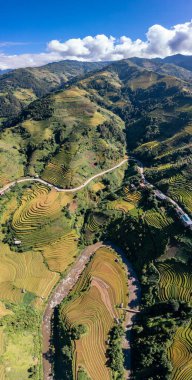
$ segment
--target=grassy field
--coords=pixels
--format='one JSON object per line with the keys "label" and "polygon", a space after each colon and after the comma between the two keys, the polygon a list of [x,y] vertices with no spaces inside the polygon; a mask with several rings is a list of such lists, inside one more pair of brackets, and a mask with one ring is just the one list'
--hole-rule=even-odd
{"label": "grassy field", "polygon": [[92,380],[103,380],[111,379],[110,371],[106,364],[106,354],[107,346],[106,342],[108,338],[109,331],[113,327],[115,318],[119,318],[123,316],[121,309],[115,307],[122,303],[126,305],[128,301],[127,292],[128,292],[126,276],[121,263],[116,261],[117,256],[115,252],[105,248],[100,248],[96,253],[72,292],[73,298],[63,305],[60,312],[63,322],[72,328],[77,324],[83,324],[86,328],[86,332],[79,340],[75,340],[75,344],[73,358],[73,362],[74,378],[77,379],[79,369],[83,367]]}
{"label": "grassy field", "polygon": [[8,183],[15,179],[22,177],[24,174],[24,166],[26,162],[26,158],[24,154],[18,151],[22,144],[22,140],[20,136],[14,134],[12,130],[6,129],[0,136],[0,151],[1,155],[0,166],[0,187],[7,183]]}

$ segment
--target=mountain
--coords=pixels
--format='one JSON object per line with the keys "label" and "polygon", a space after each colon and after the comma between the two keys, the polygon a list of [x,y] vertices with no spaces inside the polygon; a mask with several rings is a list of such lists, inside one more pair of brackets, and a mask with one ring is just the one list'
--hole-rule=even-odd
{"label": "mountain", "polygon": [[[99,71],[93,72],[75,81],[67,88],[48,95],[30,104],[20,115],[15,125],[5,130],[2,135],[4,142],[9,138],[23,156],[17,155],[19,162],[24,161],[20,166],[21,170],[32,175],[39,174],[48,181],[61,186],[75,186],[82,182],[85,172],[87,177],[95,173],[101,168],[109,167],[125,154],[125,131],[129,151],[145,162],[146,166],[150,168],[149,175],[157,183],[169,191],[169,178],[180,169],[182,179],[187,185],[191,179],[189,160],[191,151],[190,143],[191,135],[192,87],[190,83],[175,77],[161,74],[137,65],[134,60],[125,60],[112,63]],[[189,199],[184,202],[188,209]],[[163,170],[159,170],[163,164]],[[9,146],[9,156],[11,151]]]}
{"label": "mountain", "polygon": [[3,70],[2,70],[0,68],[0,75],[2,75],[12,70],[9,69]]}
{"label": "mountain", "polygon": [[162,59],[151,59],[135,58],[131,58],[130,61],[135,63],[139,66],[152,71],[156,72],[160,74],[173,76],[183,80],[186,81],[192,81],[192,74],[191,70],[183,67],[179,65],[178,66],[176,62],[170,60],[170,62],[166,62],[166,59],[160,60]]}
{"label": "mountain", "polygon": [[153,61],[158,62],[162,62],[170,64],[170,63],[181,67],[190,71],[192,71],[192,56],[187,56],[180,54],[176,54],[178,55],[169,56],[162,59],[156,58],[158,59],[153,59]]}
{"label": "mountain", "polygon": [[[191,241],[190,216],[192,212],[192,175],[191,162],[192,122],[192,82],[186,78],[190,71],[171,63],[156,62],[135,58],[107,64],[92,71],[77,68],[75,63],[64,64],[66,78],[57,65],[58,75],[55,67],[51,65],[52,72],[46,68],[16,71],[16,85],[20,95],[23,88],[22,79],[32,92],[31,101],[24,106],[24,102],[2,122],[0,130],[0,187],[14,180],[15,186],[8,186],[0,193],[0,293],[1,341],[5,342],[1,355],[0,373],[10,379],[30,378],[42,379],[42,357],[52,376],[58,379],[87,379],[94,373],[94,380],[100,379],[124,378],[124,353],[131,357],[131,374],[133,379],[158,379],[191,378],[191,326],[192,308],[189,302],[191,295]],[[126,306],[131,314],[138,311],[131,342],[127,334],[127,343],[122,348],[122,341],[127,322],[124,318]],[[113,171],[90,182],[90,177],[112,167]],[[81,187],[70,192],[63,192],[51,185],[64,188]],[[128,164],[117,168],[117,163],[124,161],[125,153],[130,159]],[[21,182],[16,180],[31,175],[37,182],[28,178]],[[56,313],[52,314],[53,306],[59,303]],[[128,276],[133,292],[128,292]],[[46,83],[45,73],[51,82]],[[67,273],[68,280],[63,281]],[[182,356],[178,347],[182,347]]]}
{"label": "mountain", "polygon": [[0,118],[6,118],[18,114],[23,108],[25,106],[34,100],[61,86],[74,77],[84,75],[90,71],[100,69],[108,63],[103,62],[95,63],[71,61],[62,61],[35,68],[28,68],[13,70],[0,76]]}

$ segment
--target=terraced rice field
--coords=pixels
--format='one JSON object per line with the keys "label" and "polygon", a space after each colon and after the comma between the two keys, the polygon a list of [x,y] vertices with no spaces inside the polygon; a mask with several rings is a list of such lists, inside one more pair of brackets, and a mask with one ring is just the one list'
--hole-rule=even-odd
{"label": "terraced rice field", "polygon": [[43,258],[40,252],[24,252],[26,253],[5,254],[1,255],[0,260],[0,271],[1,275],[0,282],[0,299],[2,300],[14,302],[21,302],[23,299],[27,291],[32,293],[38,297],[47,299],[50,292],[59,279],[59,274],[49,271],[47,267],[44,263]]}
{"label": "terraced rice field", "polygon": [[180,174],[170,178],[169,183],[169,193],[168,193],[174,200],[182,205],[183,205],[190,211],[188,212],[192,212],[192,190],[191,181],[186,181],[186,179]]}
{"label": "terraced rice field", "polygon": [[109,202],[107,206],[108,209],[111,210],[115,209],[123,212],[126,213],[136,208],[141,198],[141,196],[140,192],[136,191],[134,192],[130,192],[128,188],[126,186],[123,191],[124,191],[124,196],[114,201]]}
{"label": "terraced rice field", "polygon": [[124,200],[128,202],[132,203],[136,206],[139,202],[141,198],[141,193],[138,191],[130,192],[128,188],[126,187],[125,186],[124,193],[125,193]]}
{"label": "terraced rice field", "polygon": [[108,207],[109,210],[113,210],[113,209],[121,211],[126,213],[135,208],[136,207],[132,204],[134,203],[130,203],[126,201],[125,200],[120,198],[120,199],[110,202],[107,207]]}
{"label": "terraced rice field", "polygon": [[[176,299],[182,301],[192,302],[192,275],[190,269],[183,264],[179,263],[164,262],[162,263],[158,263],[157,266],[160,274],[159,291],[159,296],[161,300]],[[192,380],[192,321],[189,325],[182,327],[178,328],[176,333],[172,344],[168,350],[168,355],[171,361],[173,368],[171,379],[174,380]]]}
{"label": "terraced rice field", "polygon": [[77,154],[78,146],[78,145],[73,144],[73,145],[68,153],[65,149],[65,152],[62,148],[61,150],[52,160],[46,167],[42,175],[42,178],[48,182],[52,183],[59,186],[64,187],[71,184],[74,178],[75,173],[79,163],[77,159],[75,164],[74,160],[72,164],[71,160],[72,162],[72,157]]}
{"label": "terraced rice field", "polygon": [[15,238],[21,241],[21,246],[25,248],[35,247],[38,248],[54,242],[61,238],[66,233],[70,231],[70,226],[65,221],[62,215],[61,211],[63,207],[70,203],[72,198],[70,195],[66,195],[59,193],[53,188],[50,192],[47,187],[40,185],[36,185],[31,189],[27,190],[23,195],[20,207],[16,211],[13,216],[12,227],[15,233]]}
{"label": "terraced rice field", "polygon": [[176,262],[175,263],[167,262],[157,263],[157,268],[160,273],[159,292],[159,296],[161,300],[176,299],[183,301],[192,302],[192,275],[189,268],[187,268],[184,264]]}
{"label": "terraced rice field", "polygon": [[148,225],[159,229],[162,229],[169,226],[169,225],[173,223],[173,219],[172,218],[167,216],[165,212],[159,212],[155,209],[152,209],[145,212],[144,219]]}
{"label": "terraced rice field", "polygon": [[88,224],[88,228],[91,233],[94,233],[100,229],[104,224],[106,220],[105,220],[104,216],[103,216],[99,214],[91,214],[89,218]]}
{"label": "terraced rice field", "polygon": [[98,250],[89,264],[74,289],[72,293],[75,296],[61,307],[61,315],[64,322],[71,328],[77,324],[82,324],[86,326],[87,332],[75,341],[75,349],[73,357],[74,378],[77,379],[78,369],[83,367],[92,380],[110,380],[112,375],[106,365],[106,351],[107,347],[106,343],[109,331],[114,324],[114,319],[122,316],[123,311],[115,306],[122,303],[127,306],[128,299],[127,294],[128,290],[126,276],[121,263],[116,261],[117,256],[115,252],[105,247]]}
{"label": "terraced rice field", "polygon": [[[66,218],[66,212],[74,203],[73,196],[59,193],[54,190],[41,184],[39,185],[34,185],[30,188],[21,190],[24,195],[15,197],[15,193],[11,192],[0,199],[0,224],[6,226],[8,221],[11,228],[6,236],[6,227],[0,227],[0,237],[1,241],[5,236],[11,237],[12,244],[14,244],[13,238],[20,240],[19,247],[25,252],[16,252],[12,250],[10,246],[2,241],[0,243],[0,318],[13,312],[7,309],[4,303],[14,303],[22,305],[30,305],[41,313],[52,290],[59,280],[60,276],[75,259],[78,253],[78,236],[75,230],[71,228],[72,219]],[[26,335],[24,331],[14,333],[10,335],[8,331],[4,328],[3,334],[0,333],[0,363],[5,363],[4,367],[0,365],[0,380],[8,379],[11,380],[23,380],[27,379],[29,375],[28,371],[29,367],[34,365],[34,355],[40,366],[41,358],[39,352],[36,348],[36,335],[30,331]],[[1,349],[4,345],[5,349],[3,353]],[[40,374],[38,379],[42,378]]]}
{"label": "terraced rice field", "polygon": [[177,331],[175,335],[173,343],[169,349],[168,352],[169,357],[172,363],[173,367],[172,379],[175,380],[191,380],[192,376],[192,324],[191,322],[188,326],[184,327],[180,327]]}
{"label": "terraced rice field", "polygon": [[78,253],[77,243],[78,241],[78,237],[75,231],[72,231],[63,236],[57,241],[49,245],[43,249],[43,255],[47,263],[50,270],[53,271],[60,272],[60,273],[64,272],[69,265],[73,263],[74,260]]}

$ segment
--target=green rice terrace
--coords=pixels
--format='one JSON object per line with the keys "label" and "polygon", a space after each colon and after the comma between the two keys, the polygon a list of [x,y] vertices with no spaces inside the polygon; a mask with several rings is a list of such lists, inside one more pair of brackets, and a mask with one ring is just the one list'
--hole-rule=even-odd
{"label": "green rice terrace", "polygon": [[[192,299],[192,279],[191,268],[189,268],[184,264],[180,262],[161,262],[163,263],[158,263],[157,268],[160,274],[159,289],[159,296],[161,300],[173,299],[181,301],[188,301],[191,305]],[[192,332],[191,321],[186,326],[178,328],[174,336],[173,342],[168,349],[168,356],[172,364],[173,368],[171,379],[178,380],[190,379],[192,375]]]}
{"label": "green rice terrace", "polygon": [[65,61],[43,66],[39,68],[14,70],[0,76],[0,308],[0,380],[192,380],[192,256],[192,177],[191,166],[192,100],[191,71],[174,63],[144,59],[131,58],[120,61],[94,63]]}
{"label": "green rice terrace", "polygon": [[[69,334],[81,325],[81,331],[74,339],[68,349],[72,351],[72,356],[71,370],[75,379],[80,377],[81,370],[87,374],[87,378],[95,379],[111,379],[110,369],[106,365],[106,352],[109,345],[108,340],[110,331],[114,326],[116,320],[123,320],[124,312],[116,306],[123,304],[125,308],[128,301],[128,292],[126,276],[122,263],[118,261],[116,253],[106,248],[99,248],[70,295],[60,307],[61,333],[63,328],[65,335]],[[64,369],[58,376],[61,378],[68,378],[65,369],[65,364],[63,364]],[[59,361],[59,368],[63,366]],[[65,337],[63,341],[65,345]]]}

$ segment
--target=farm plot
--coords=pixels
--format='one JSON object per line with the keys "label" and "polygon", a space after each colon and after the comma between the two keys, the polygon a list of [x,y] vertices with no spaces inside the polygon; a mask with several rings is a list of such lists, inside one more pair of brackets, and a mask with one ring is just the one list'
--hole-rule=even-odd
{"label": "farm plot", "polygon": [[126,201],[127,200],[125,200],[121,198],[117,199],[119,200],[112,201],[108,203],[107,208],[110,210],[118,210],[126,213],[135,208],[134,204]]}
{"label": "farm plot", "polygon": [[130,192],[130,191],[126,186],[123,190],[124,195],[118,199],[113,201],[109,202],[107,206],[108,209],[115,209],[126,213],[136,208],[137,208],[139,202],[141,198],[141,195],[139,191]]}
{"label": "farm plot", "polygon": [[170,217],[168,217],[165,211],[160,212],[155,209],[151,209],[151,210],[146,211],[144,215],[144,219],[148,225],[154,227],[158,229],[162,229],[166,227],[167,227],[173,223],[173,219]]}
{"label": "farm plot", "polygon": [[[163,262],[165,263],[158,263],[157,266],[160,274],[159,291],[159,296],[161,300],[176,299],[182,301],[192,302],[192,295],[191,291],[192,287],[192,275],[190,269],[183,264],[179,263]],[[187,326],[183,326],[179,328],[176,333],[172,344],[168,350],[168,355],[171,361],[173,368],[171,379],[174,380],[190,380],[192,377],[192,322]]]}
{"label": "farm plot", "polygon": [[141,198],[141,193],[138,191],[130,192],[128,188],[126,186],[124,189],[124,200],[131,203],[136,206],[137,206]]}
{"label": "farm plot", "polygon": [[172,363],[173,367],[172,379],[175,380],[191,380],[192,376],[192,324],[191,322],[188,326],[184,327],[180,327],[177,331],[175,335],[173,343],[169,349],[168,352],[169,357]]}
{"label": "farm plot", "polygon": [[169,183],[169,189],[168,193],[173,199],[186,207],[189,211],[190,212],[192,212],[192,188],[190,179],[188,182],[181,174],[179,174],[175,176],[170,178]]}
{"label": "farm plot", "polygon": [[74,260],[78,253],[77,243],[78,239],[78,237],[75,231],[71,231],[63,236],[57,241],[45,247],[44,248],[42,252],[50,270],[62,273]]}
{"label": "farm plot", "polygon": [[13,254],[9,254],[1,255],[0,266],[1,279],[0,280],[0,299],[7,301],[16,302],[22,302],[27,292],[33,293],[37,297],[47,298],[50,292],[59,279],[59,274],[52,272],[50,272],[44,263],[42,255],[38,252],[27,252],[25,253]]}
{"label": "farm plot", "polygon": [[72,159],[73,156],[76,155],[78,149],[78,145],[74,143],[71,147],[70,151],[65,151],[67,150],[61,149],[60,151],[52,160],[46,167],[43,173],[42,178],[47,181],[65,188],[66,184],[70,184],[73,180],[75,172],[75,167],[79,164],[77,159],[75,166],[75,162],[71,163]]}
{"label": "farm plot", "polygon": [[175,262],[176,263],[166,262],[156,264],[160,273],[159,292],[159,296],[161,300],[176,299],[189,302],[192,301],[192,296],[191,292],[192,286],[192,275],[189,270],[184,264]]}
{"label": "farm plot", "polygon": [[87,227],[90,232],[93,233],[97,232],[106,222],[106,217],[105,219],[104,215],[97,213],[98,214],[94,213],[95,214],[91,214],[89,218]]}
{"label": "farm plot", "polygon": [[21,246],[26,249],[33,247],[41,247],[54,242],[61,238],[66,233],[70,231],[70,225],[66,221],[61,211],[63,207],[70,203],[72,198],[70,196],[59,193],[53,188],[50,192],[47,187],[40,185],[36,185],[31,189],[27,190],[22,197],[22,201],[20,206],[13,215],[12,226],[16,238],[21,241]]}
{"label": "farm plot", "polygon": [[60,314],[64,323],[71,329],[78,324],[84,325],[86,329],[86,333],[82,335],[79,340],[75,340],[75,348],[73,358],[74,377],[77,379],[79,369],[84,368],[87,374],[94,380],[110,380],[112,375],[106,365],[106,356],[108,333],[113,326],[115,318],[119,318],[123,315],[123,311],[115,306],[121,304],[126,305],[128,301],[127,292],[128,292],[126,276],[121,263],[117,262],[117,256],[115,252],[105,247],[98,250],[75,287],[72,293],[72,298],[62,305],[60,310]]}

